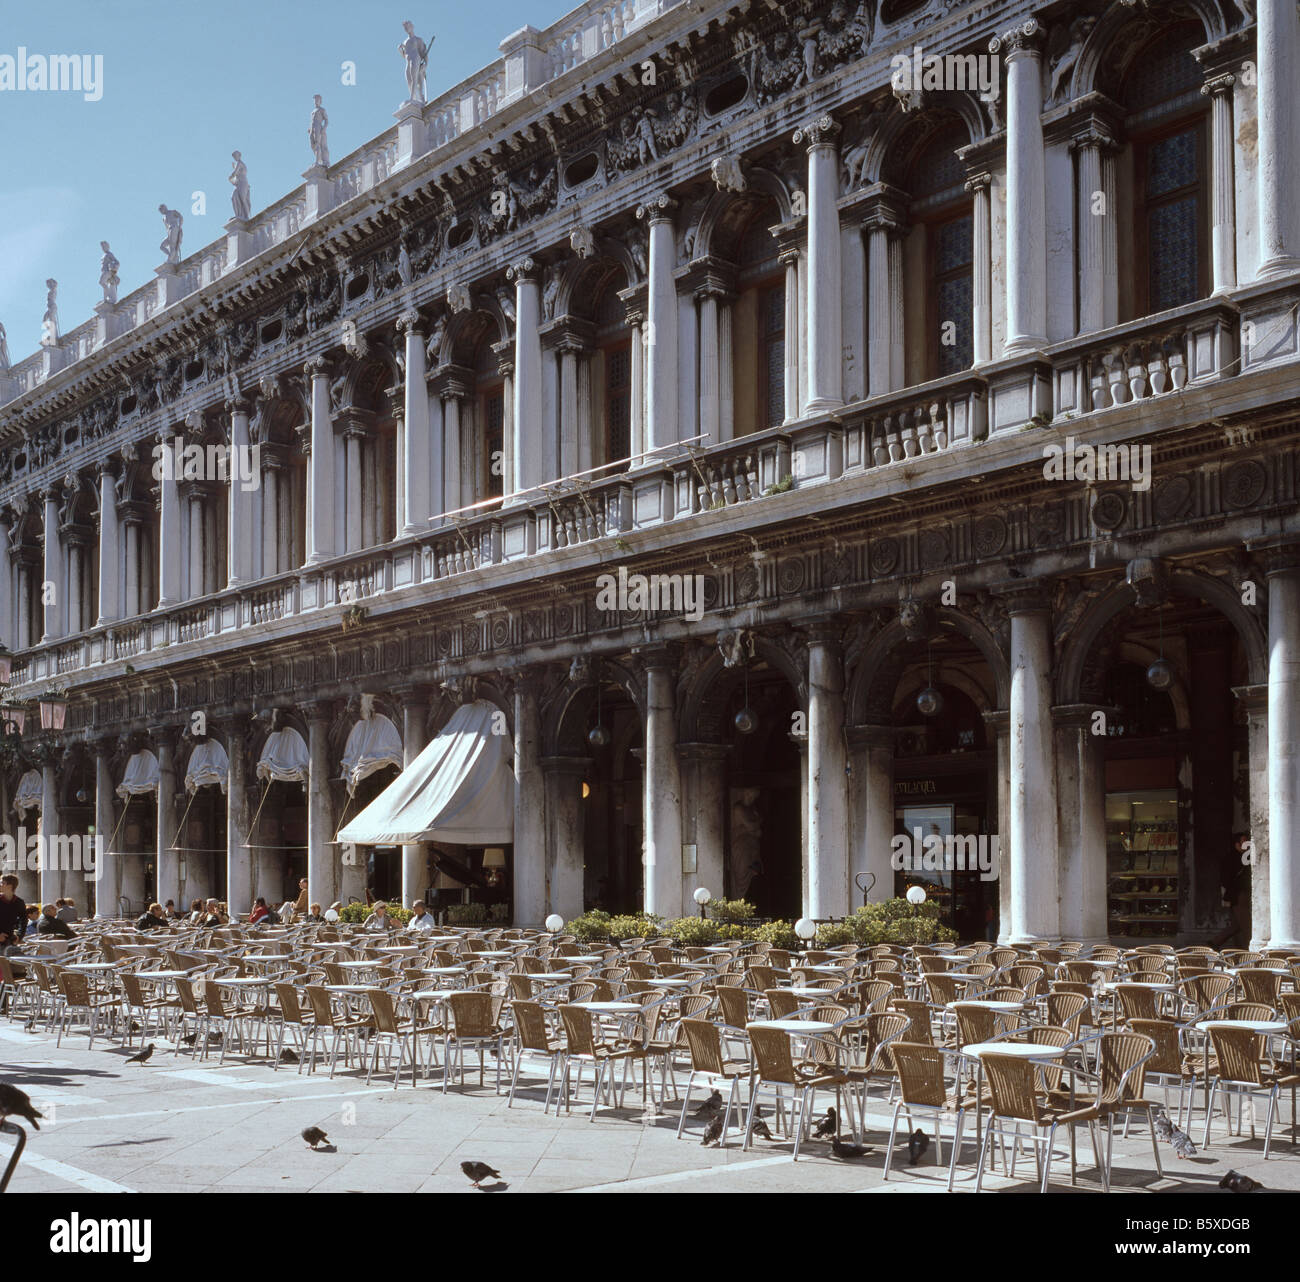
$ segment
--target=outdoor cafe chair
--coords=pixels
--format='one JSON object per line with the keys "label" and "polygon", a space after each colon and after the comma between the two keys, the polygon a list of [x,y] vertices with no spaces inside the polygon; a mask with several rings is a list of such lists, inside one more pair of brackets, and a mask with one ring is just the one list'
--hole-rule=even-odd
{"label": "outdoor cafe chair", "polygon": [[945,1083],[945,1057],[954,1053],[930,1044],[896,1039],[889,1044],[888,1051],[897,1075],[899,1096],[894,1108],[882,1179],[887,1181],[897,1136],[900,1113],[906,1115],[909,1132],[914,1128],[916,1114],[927,1115],[933,1118],[937,1162],[942,1164],[941,1122],[951,1118],[955,1125],[946,1191],[952,1192],[961,1146],[961,1139],[967,1108],[959,1094],[949,1095]]}
{"label": "outdoor cafe chair", "polygon": [[86,975],[62,968],[57,975],[59,1001],[56,1046],[61,1045],[61,1039],[76,1014],[84,1013],[89,1037],[87,1049],[91,1047],[97,1031],[103,1022],[107,1026],[105,1035],[110,1035],[115,1027],[121,1004],[120,999],[112,994],[94,989]]}
{"label": "outdoor cafe chair", "polygon": [[1245,1020],[1271,1022],[1278,1019],[1278,1012],[1276,1006],[1270,1003],[1247,1001],[1230,1002],[1224,1009],[1224,1017],[1229,1020]]}
{"label": "outdoor cafe chair", "polygon": [[760,1096],[765,1092],[773,1096],[777,1104],[777,1121],[779,1126],[784,1112],[785,1094],[789,1091],[790,1125],[794,1138],[794,1161],[798,1158],[803,1133],[818,1090],[835,1090],[838,1105],[842,1108],[842,1094],[850,1080],[839,1066],[795,1061],[791,1046],[791,1033],[783,1029],[752,1026],[748,1030],[756,1068],[751,1078],[749,1107],[747,1112],[743,1149],[749,1149]]}
{"label": "outdoor cafe chair", "polygon": [[1192,977],[1178,983],[1177,987],[1182,1009],[1181,1014],[1185,1016],[1198,1015],[1203,1016],[1227,1004],[1234,986],[1233,976],[1217,973],[1211,973]]}
{"label": "outdoor cafe chair", "polygon": [[453,1057],[458,1064],[462,1081],[464,1076],[464,1051],[470,1046],[477,1051],[479,1062],[479,1086],[484,1084],[485,1058],[488,1049],[494,1046],[496,1057],[496,1093],[500,1095],[500,1078],[505,1032],[499,1023],[504,999],[483,991],[455,991],[447,998],[448,1018],[443,1032],[445,1064],[443,1078],[443,1093],[446,1093]]}
{"label": "outdoor cafe chair", "polygon": [[1248,1002],[1260,1003],[1276,1008],[1277,1002],[1285,972],[1259,966],[1239,970],[1237,974],[1244,1000]]}
{"label": "outdoor cafe chair", "polygon": [[159,1034],[166,1033],[170,1022],[169,1017],[178,1011],[180,1002],[159,992],[148,992],[139,977],[129,971],[122,971],[119,976],[122,985],[125,1016],[124,1041],[130,1047],[132,1038],[131,1026],[134,1018],[139,1017],[141,1045],[156,1021]]}
{"label": "outdoor cafe chair", "polygon": [[561,1083],[566,1112],[570,1110],[569,1095],[571,1070],[576,1066],[578,1071],[578,1085],[580,1089],[583,1069],[590,1064],[593,1071],[593,1100],[589,1121],[594,1121],[600,1102],[602,1084],[612,1104],[615,1096],[615,1085],[611,1069],[621,1062],[624,1066],[624,1092],[626,1088],[627,1065],[637,1058],[644,1059],[643,1048],[627,1042],[607,1043],[598,1033],[593,1012],[585,1007],[571,1004],[560,1007],[560,1012],[565,1038]]}
{"label": "outdoor cafe chair", "polygon": [[1206,1029],[1213,1044],[1217,1066],[1211,1083],[1202,1148],[1208,1148],[1212,1129],[1213,1105],[1216,1094],[1235,1095],[1252,1098],[1250,1138],[1254,1139],[1255,1126],[1253,1100],[1256,1095],[1264,1094],[1268,1097],[1263,1158],[1268,1159],[1277,1104],[1281,1089],[1290,1088],[1293,1120],[1296,1106],[1296,1089],[1300,1082],[1300,1075],[1293,1067],[1279,1066],[1265,1055],[1265,1035],[1247,1028],[1227,1027],[1212,1021]]}
{"label": "outdoor cafe chair", "polygon": [[334,1077],[341,1042],[346,1066],[350,1058],[348,1043],[358,1044],[360,1032],[373,1028],[373,1017],[337,1014],[329,991],[322,985],[307,985],[305,989],[312,1011],[312,1021],[307,1027],[311,1037],[311,1056],[308,1073],[314,1072],[318,1046],[327,1033],[331,1034],[330,1045],[330,1080]]}
{"label": "outdoor cafe chair", "polygon": [[551,1035],[547,1012],[539,1002],[528,1000],[519,1000],[512,1003],[514,1047],[513,1064],[506,1108],[512,1108],[525,1056],[545,1059],[549,1065],[544,1113],[548,1112],[554,1088],[556,1075],[562,1058],[564,1043],[560,1038]]}
{"label": "outdoor cafe chair", "polygon": [[392,1050],[397,1049],[397,1061],[393,1082],[394,1090],[398,1086],[403,1065],[409,1052],[412,1076],[411,1083],[414,1088],[419,1064],[419,1039],[422,1035],[430,1038],[443,1030],[440,1026],[420,1023],[416,1015],[405,1018],[398,1017],[391,994],[375,987],[367,992],[374,1020],[374,1024],[369,1040],[369,1063],[366,1080],[369,1085],[382,1048],[385,1052],[387,1063],[392,1063]]}
{"label": "outdoor cafe chair", "polygon": [[308,1029],[312,1021],[302,1009],[298,991],[291,982],[277,982],[274,986],[279,1007],[279,1032],[272,1065],[273,1071],[277,1071],[282,1058],[286,1035],[291,1028],[299,1058],[298,1071],[300,1075],[307,1056]]}

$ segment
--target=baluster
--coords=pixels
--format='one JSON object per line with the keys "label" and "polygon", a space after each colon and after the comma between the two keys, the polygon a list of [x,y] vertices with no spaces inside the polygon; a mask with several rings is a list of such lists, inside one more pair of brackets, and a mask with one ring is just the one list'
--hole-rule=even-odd
{"label": "baluster", "polygon": [[919,456],[920,450],[912,411],[906,409],[900,416],[902,421],[901,434],[903,454],[907,458],[913,458]]}
{"label": "baluster", "polygon": [[1181,391],[1187,383],[1187,368],[1184,350],[1184,338],[1180,335],[1175,334],[1167,337],[1163,345],[1168,364],[1171,382],[1174,390]]}
{"label": "baluster", "polygon": [[1129,388],[1126,379],[1121,349],[1114,349],[1101,357],[1106,370],[1112,406],[1126,403],[1129,398]]}
{"label": "baluster", "polygon": [[725,465],[724,470],[722,491],[724,503],[730,506],[737,502],[735,479],[736,460],[733,460]]}

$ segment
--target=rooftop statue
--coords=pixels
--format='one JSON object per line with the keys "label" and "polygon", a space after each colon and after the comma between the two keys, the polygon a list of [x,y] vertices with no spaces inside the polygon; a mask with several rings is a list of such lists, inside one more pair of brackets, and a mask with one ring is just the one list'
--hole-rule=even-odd
{"label": "rooftop statue", "polygon": [[247,168],[242,159],[240,150],[232,151],[233,168],[228,180],[233,185],[232,200],[233,218],[242,221],[249,221],[251,217],[251,189],[248,181]]}
{"label": "rooftop statue", "polygon": [[103,292],[103,302],[109,304],[116,304],[119,282],[118,270],[120,266],[120,262],[112,252],[107,241],[100,242],[103,253],[99,283]]}
{"label": "rooftop statue", "polygon": [[415,34],[413,22],[407,21],[402,24],[408,36],[398,47],[405,61],[405,73],[408,90],[408,101],[422,104],[426,102],[426,72],[428,56],[428,44]]}
{"label": "rooftop statue", "polygon": [[309,128],[309,139],[315,164],[324,167],[329,167],[329,158],[327,137],[328,117],[322,103],[322,97],[317,93],[314,97],[314,105]]}
{"label": "rooftop statue", "polygon": [[158,208],[164,219],[166,231],[164,239],[159,248],[166,254],[166,263],[171,266],[180,262],[180,251],[183,233],[183,218],[179,211],[170,209],[164,204],[160,204]]}

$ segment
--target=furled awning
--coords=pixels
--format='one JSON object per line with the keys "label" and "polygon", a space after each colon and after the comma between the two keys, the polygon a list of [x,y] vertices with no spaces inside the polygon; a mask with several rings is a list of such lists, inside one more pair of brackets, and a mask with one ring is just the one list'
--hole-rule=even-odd
{"label": "furled awning", "polygon": [[377,713],[358,721],[351,731],[342,756],[342,765],[349,795],[353,795],[358,785],[371,774],[390,765],[402,769],[404,758],[401,737],[394,723],[386,716]]}
{"label": "furled awning", "polygon": [[273,732],[268,736],[256,768],[256,775],[260,779],[307,783],[310,768],[308,748],[301,735],[294,728],[288,727]]}
{"label": "furled awning", "polygon": [[380,796],[337,834],[340,842],[364,844],[412,844],[428,841],[480,846],[505,844],[513,842],[514,778],[511,763],[513,748],[509,735],[491,733],[497,710],[491,703],[476,701],[457,710],[445,728]]}
{"label": "furled awning", "polygon": [[21,818],[28,809],[40,809],[42,804],[42,776],[40,771],[33,769],[24,773],[20,778],[14,800],[14,809]]}
{"label": "furled awning", "polygon": [[136,796],[152,793],[157,793],[160,779],[160,768],[157,758],[150,750],[142,749],[132,755],[128,761],[122,780],[116,790],[117,794],[126,801]]}
{"label": "furled awning", "polygon": [[227,787],[229,764],[226,752],[217,740],[209,738],[197,744],[191,753],[185,775],[185,786],[187,791],[193,793],[200,787],[216,784],[225,792]]}

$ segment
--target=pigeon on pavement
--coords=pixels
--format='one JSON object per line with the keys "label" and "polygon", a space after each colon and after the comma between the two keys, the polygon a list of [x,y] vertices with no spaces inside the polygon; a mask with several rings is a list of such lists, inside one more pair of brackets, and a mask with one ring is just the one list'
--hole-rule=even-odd
{"label": "pigeon on pavement", "polygon": [[709,1097],[694,1110],[693,1116],[697,1118],[712,1117],[722,1109],[723,1099],[720,1091],[714,1090]]}
{"label": "pigeon on pavement", "polygon": [[281,1051],[280,1058],[282,1062],[293,1064],[298,1062],[298,1056],[291,1048],[286,1048]]}
{"label": "pigeon on pavement", "polygon": [[305,1129],[301,1132],[302,1138],[306,1141],[313,1150],[321,1143],[328,1143],[328,1137],[324,1131],[318,1127],[313,1126]]}
{"label": "pigeon on pavement", "polygon": [[1227,1189],[1235,1193],[1249,1193],[1264,1187],[1261,1183],[1244,1174],[1238,1173],[1230,1169],[1221,1179],[1219,1187]]}
{"label": "pigeon on pavement", "polygon": [[871,1148],[841,1141],[836,1135],[832,1139],[832,1150],[835,1156],[847,1159],[853,1159],[865,1157],[871,1152]]}
{"label": "pigeon on pavement", "polygon": [[919,1128],[913,1132],[908,1141],[908,1151],[909,1165],[914,1166],[918,1164],[919,1160],[928,1148],[929,1144],[928,1136]]}
{"label": "pigeon on pavement", "polygon": [[481,1187],[481,1182],[490,1177],[500,1180],[500,1173],[485,1163],[464,1161],[460,1164],[462,1171],[471,1181],[475,1188]]}
{"label": "pigeon on pavement", "polygon": [[154,1043],[149,1043],[136,1055],[128,1057],[124,1062],[127,1063],[146,1063],[150,1058],[154,1050]]}
{"label": "pigeon on pavement", "polygon": [[32,1105],[28,1095],[19,1088],[8,1083],[0,1083],[0,1122],[11,1115],[19,1116],[31,1122],[34,1129],[40,1129],[37,1119],[45,1116]]}
{"label": "pigeon on pavement", "polygon": [[1190,1137],[1180,1129],[1174,1128],[1172,1132],[1171,1144],[1177,1157],[1184,1159],[1190,1159],[1196,1156],[1198,1151]]}
{"label": "pigeon on pavement", "polygon": [[761,1107],[757,1107],[755,1111],[755,1116],[752,1127],[752,1133],[768,1141],[773,1141],[774,1137],[771,1132],[767,1124],[762,1118],[762,1112]]}
{"label": "pigeon on pavement", "polygon": [[824,1117],[818,1124],[813,1133],[813,1138],[823,1138],[838,1135],[838,1120],[836,1110],[830,1107]]}
{"label": "pigeon on pavement", "polygon": [[720,1114],[713,1117],[704,1134],[701,1144],[705,1146],[720,1142],[723,1130],[723,1116]]}
{"label": "pigeon on pavement", "polygon": [[1172,1123],[1167,1114],[1162,1108],[1156,1108],[1152,1110],[1153,1116],[1153,1125],[1158,1138],[1167,1143],[1172,1143],[1173,1135],[1173,1128]]}

